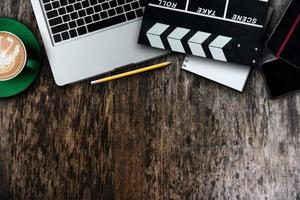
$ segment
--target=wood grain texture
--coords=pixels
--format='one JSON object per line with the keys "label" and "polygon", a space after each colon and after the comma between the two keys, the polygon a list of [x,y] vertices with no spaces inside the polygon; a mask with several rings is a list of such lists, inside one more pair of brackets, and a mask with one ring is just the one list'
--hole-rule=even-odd
{"label": "wood grain texture", "polygon": [[[239,93],[179,69],[183,60],[183,55],[174,54],[139,65],[141,67],[167,60],[173,61],[172,67],[112,82],[104,85],[92,86],[85,82],[65,87],[56,87],[46,58],[39,77],[32,87],[17,97],[0,100],[0,199],[170,199],[300,199],[300,94],[271,101],[268,97],[261,74],[256,70],[252,72],[244,93]],[[0,15],[16,18],[26,24],[39,36],[38,29],[29,0],[0,0]],[[273,1],[276,12],[271,24],[271,31],[289,1]]]}

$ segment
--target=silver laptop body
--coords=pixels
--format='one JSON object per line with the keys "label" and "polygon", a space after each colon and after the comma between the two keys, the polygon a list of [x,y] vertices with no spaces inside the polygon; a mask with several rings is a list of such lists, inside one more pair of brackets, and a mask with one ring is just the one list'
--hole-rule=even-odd
{"label": "silver laptop body", "polygon": [[142,2],[130,0],[31,0],[34,11],[55,80],[56,84],[61,86],[82,80],[111,71],[116,68],[129,64],[138,62],[162,55],[165,51],[150,48],[139,45],[137,43],[141,21],[141,10],[143,7]]}

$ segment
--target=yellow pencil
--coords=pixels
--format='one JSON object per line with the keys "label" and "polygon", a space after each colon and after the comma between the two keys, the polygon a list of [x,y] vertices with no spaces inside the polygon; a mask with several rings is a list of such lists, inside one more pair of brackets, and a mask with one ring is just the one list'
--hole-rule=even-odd
{"label": "yellow pencil", "polygon": [[106,82],[122,78],[130,76],[141,73],[165,67],[171,64],[171,62],[164,62],[159,64],[147,67],[135,70],[120,74],[112,76],[97,80],[91,82],[92,85]]}

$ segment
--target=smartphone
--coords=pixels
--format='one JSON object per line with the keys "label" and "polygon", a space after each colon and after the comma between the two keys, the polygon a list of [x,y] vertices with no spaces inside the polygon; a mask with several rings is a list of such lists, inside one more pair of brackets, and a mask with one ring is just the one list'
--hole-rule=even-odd
{"label": "smartphone", "polygon": [[284,60],[280,58],[276,58],[276,59],[271,60],[264,63],[261,67],[268,91],[271,98],[275,98],[283,96],[294,93],[295,92],[300,91],[300,69],[297,68]]}

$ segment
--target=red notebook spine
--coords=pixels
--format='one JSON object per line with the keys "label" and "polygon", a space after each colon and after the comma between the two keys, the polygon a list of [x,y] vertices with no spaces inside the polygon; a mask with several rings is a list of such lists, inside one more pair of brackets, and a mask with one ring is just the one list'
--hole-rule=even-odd
{"label": "red notebook spine", "polygon": [[280,56],[288,43],[294,32],[298,25],[300,21],[300,14],[299,12],[298,16],[292,26],[290,30],[285,38],[283,43],[281,45],[279,49],[276,54],[277,59],[279,56],[280,58]]}

